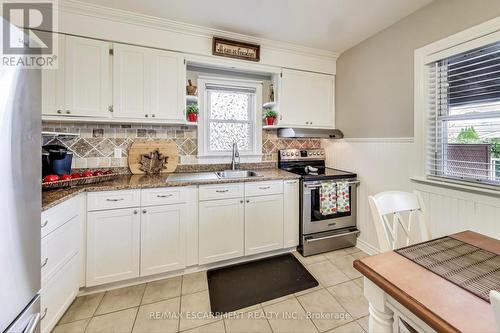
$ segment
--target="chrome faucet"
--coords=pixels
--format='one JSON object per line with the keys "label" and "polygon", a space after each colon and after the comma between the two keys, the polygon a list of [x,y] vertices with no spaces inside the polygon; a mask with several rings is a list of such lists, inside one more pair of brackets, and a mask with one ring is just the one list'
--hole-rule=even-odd
{"label": "chrome faucet", "polygon": [[[231,170],[235,170],[240,168],[240,155],[238,149],[237,142],[234,142],[232,148],[232,157],[231,166]],[[238,160],[238,162],[236,162],[236,157]]]}

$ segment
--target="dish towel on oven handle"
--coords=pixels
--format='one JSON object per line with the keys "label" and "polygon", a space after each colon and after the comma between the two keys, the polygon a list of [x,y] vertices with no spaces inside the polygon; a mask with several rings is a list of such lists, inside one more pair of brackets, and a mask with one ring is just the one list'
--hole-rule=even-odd
{"label": "dish towel on oven handle", "polygon": [[337,183],[332,181],[325,181],[321,183],[320,194],[320,211],[321,215],[331,215],[337,213]]}
{"label": "dish towel on oven handle", "polygon": [[337,196],[336,204],[338,213],[346,213],[350,212],[350,200],[349,183],[347,182],[337,182],[336,184]]}

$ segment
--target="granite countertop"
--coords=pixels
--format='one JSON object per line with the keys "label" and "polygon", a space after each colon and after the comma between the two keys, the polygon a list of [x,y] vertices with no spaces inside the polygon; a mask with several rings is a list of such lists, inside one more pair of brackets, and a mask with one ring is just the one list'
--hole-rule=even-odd
{"label": "granite countertop", "polygon": [[167,181],[168,174],[156,176],[142,175],[130,175],[128,174],[118,175],[111,181],[95,184],[84,185],[75,187],[52,190],[42,192],[42,211],[49,209],[66,200],[84,192],[108,191],[115,190],[135,189],[150,188],[183,186],[213,184],[234,183],[275,180],[298,179],[298,175],[275,168],[270,169],[255,169],[258,176],[246,178],[222,179],[211,179],[180,181]]}

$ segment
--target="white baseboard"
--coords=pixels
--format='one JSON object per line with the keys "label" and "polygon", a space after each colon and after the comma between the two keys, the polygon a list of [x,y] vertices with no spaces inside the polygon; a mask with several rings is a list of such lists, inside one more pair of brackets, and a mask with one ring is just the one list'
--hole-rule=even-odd
{"label": "white baseboard", "polygon": [[375,255],[379,253],[379,250],[373,246],[364,241],[359,238],[358,237],[356,247],[366,253],[370,255]]}

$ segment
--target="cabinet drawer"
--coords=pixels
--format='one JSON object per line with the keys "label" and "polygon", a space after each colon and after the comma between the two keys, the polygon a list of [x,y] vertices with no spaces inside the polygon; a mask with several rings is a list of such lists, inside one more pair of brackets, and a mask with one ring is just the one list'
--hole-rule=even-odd
{"label": "cabinet drawer", "polygon": [[97,192],[89,193],[87,197],[87,210],[89,211],[104,210],[121,208],[125,208],[136,207],[140,206],[140,190],[123,190],[121,191],[115,191]]}
{"label": "cabinet drawer", "polygon": [[199,200],[201,201],[208,200],[212,200],[232,198],[242,198],[244,193],[244,186],[240,182],[236,184],[228,184],[212,185],[200,186],[199,191]]}
{"label": "cabinet drawer", "polygon": [[257,196],[264,195],[279,194],[283,193],[283,181],[271,181],[269,182],[259,182],[245,183],[245,196]]}
{"label": "cabinet drawer", "polygon": [[71,258],[78,252],[79,238],[79,217],[77,216],[72,219],[42,239],[41,246],[41,273],[42,289],[48,280]]}
{"label": "cabinet drawer", "polygon": [[44,237],[53,231],[79,214],[79,201],[81,197],[77,196],[66,201],[48,210],[43,212],[41,216],[41,237]]}
{"label": "cabinet drawer", "polygon": [[41,321],[41,330],[43,333],[51,331],[64,313],[69,307],[75,298],[78,292],[79,270],[79,258],[77,254],[71,258],[72,259],[61,268],[48,282],[41,290],[41,314],[43,318]]}
{"label": "cabinet drawer", "polygon": [[151,189],[146,189],[141,191],[141,206],[151,206],[167,204],[175,204],[182,203],[186,202],[184,191],[185,189],[181,187],[171,187],[173,188]]}

